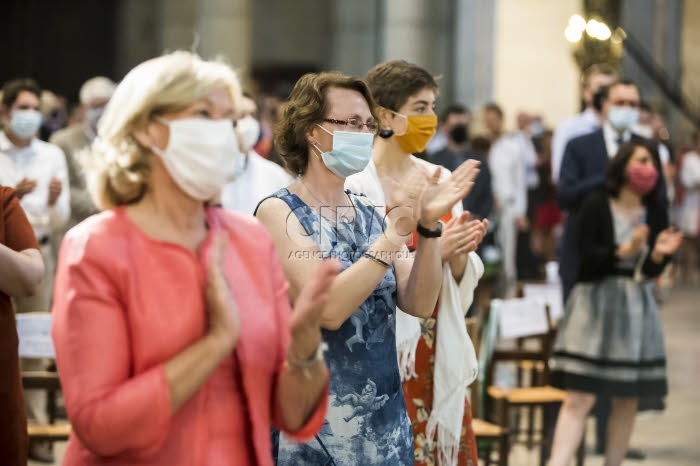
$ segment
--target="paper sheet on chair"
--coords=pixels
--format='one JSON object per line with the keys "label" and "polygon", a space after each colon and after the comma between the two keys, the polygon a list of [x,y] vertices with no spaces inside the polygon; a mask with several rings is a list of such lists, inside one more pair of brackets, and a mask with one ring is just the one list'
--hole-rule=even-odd
{"label": "paper sheet on chair", "polygon": [[536,300],[532,300],[528,298],[505,300],[501,303],[499,330],[501,339],[516,338],[544,334],[550,329],[547,320],[546,311],[543,304]]}
{"label": "paper sheet on chair", "polygon": [[55,358],[54,348],[50,332],[51,328],[51,314],[17,314],[16,316],[19,341],[19,356],[33,358]]}
{"label": "paper sheet on chair", "polygon": [[560,284],[528,284],[523,286],[523,294],[525,298],[535,299],[547,304],[550,310],[550,317],[554,320],[558,320],[563,317],[564,311],[562,301],[562,289]]}

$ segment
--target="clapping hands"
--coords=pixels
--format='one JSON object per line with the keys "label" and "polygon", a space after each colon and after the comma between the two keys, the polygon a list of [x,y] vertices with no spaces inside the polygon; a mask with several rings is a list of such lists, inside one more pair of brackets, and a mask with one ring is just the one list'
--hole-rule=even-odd
{"label": "clapping hands", "polygon": [[445,224],[442,235],[440,239],[440,247],[441,257],[443,262],[447,261],[459,254],[466,254],[475,251],[486,233],[488,225],[488,220],[469,219],[471,216],[469,212],[464,212],[459,216],[453,218]]}

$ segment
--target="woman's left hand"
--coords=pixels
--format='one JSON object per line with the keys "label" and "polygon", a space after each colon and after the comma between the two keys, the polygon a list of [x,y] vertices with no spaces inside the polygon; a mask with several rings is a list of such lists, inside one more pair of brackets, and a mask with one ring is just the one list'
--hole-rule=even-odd
{"label": "woman's left hand", "polygon": [[659,233],[656,239],[653,251],[653,255],[661,255],[663,256],[670,255],[676,252],[681,243],[683,237],[683,233],[673,228],[667,228]]}
{"label": "woman's left hand", "polygon": [[474,160],[468,160],[460,165],[444,182],[439,183],[441,168],[437,168],[433,174],[429,178],[422,194],[421,200],[420,219],[421,225],[428,226],[435,225],[440,218],[452,209],[455,204],[463,199],[470,191],[479,172],[478,167],[480,163]]}
{"label": "woman's left hand", "polygon": [[485,234],[487,226],[487,220],[481,221],[477,219],[470,220],[470,212],[464,212],[459,216],[453,218],[444,226],[442,235],[439,241],[441,256],[443,262],[448,261],[457,255],[469,253],[475,251]]}
{"label": "woman's left hand", "polygon": [[317,349],[321,342],[321,333],[320,328],[321,314],[327,302],[331,284],[342,268],[340,262],[334,258],[323,261],[309,281],[301,290],[294,304],[294,309],[290,324],[290,329],[292,339],[289,351],[296,359],[305,360],[311,357]]}

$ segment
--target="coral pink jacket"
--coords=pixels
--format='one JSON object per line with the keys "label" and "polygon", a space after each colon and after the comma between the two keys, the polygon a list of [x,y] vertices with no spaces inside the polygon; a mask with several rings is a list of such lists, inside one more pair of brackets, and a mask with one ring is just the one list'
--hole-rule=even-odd
{"label": "coral pink jacket", "polygon": [[[256,464],[271,465],[270,425],[284,429],[274,393],[290,339],[288,321],[291,311],[287,295],[287,284],[270,236],[254,218],[217,209],[206,209],[210,232],[199,257],[182,247],[149,238],[127,217],[122,207],[88,219],[67,233],[61,249],[55,287],[52,328],[60,377],[72,430],[63,464],[84,466],[109,465],[148,465],[187,466],[213,464],[212,458],[218,458],[216,466]],[[170,415],[170,401],[164,363],[204,335],[208,324],[204,298],[207,253],[213,232],[226,229],[230,237],[224,265],[239,310],[242,330],[236,349],[236,363],[241,374],[235,383],[233,357],[227,359],[175,414]],[[326,415],[327,391],[307,425],[297,432],[286,432],[288,437],[301,441],[310,439],[319,430]]]}

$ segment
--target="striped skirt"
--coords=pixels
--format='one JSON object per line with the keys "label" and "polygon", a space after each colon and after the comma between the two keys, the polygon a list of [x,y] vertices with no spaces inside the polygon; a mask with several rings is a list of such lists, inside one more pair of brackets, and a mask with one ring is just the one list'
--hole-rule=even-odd
{"label": "striped skirt", "polygon": [[636,282],[630,278],[615,276],[596,282],[579,283],[575,286],[566,304],[565,316],[560,323],[550,364],[552,371],[552,384],[559,388],[615,397],[641,398],[646,397],[663,397],[667,392],[666,363],[662,328],[656,304],[651,291],[652,282]]}

